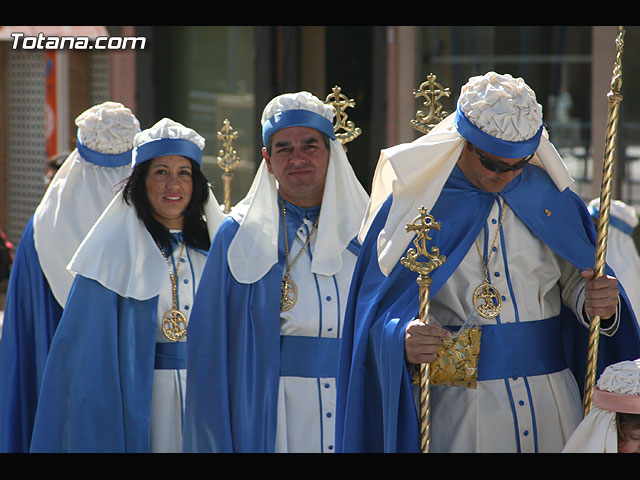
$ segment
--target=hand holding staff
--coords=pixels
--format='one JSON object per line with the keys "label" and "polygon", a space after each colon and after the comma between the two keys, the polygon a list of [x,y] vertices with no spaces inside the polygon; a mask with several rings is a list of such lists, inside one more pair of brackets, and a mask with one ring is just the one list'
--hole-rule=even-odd
{"label": "hand holding staff", "polygon": [[[608,95],[609,105],[606,140],[600,201],[600,212],[597,231],[596,253],[594,273],[594,278],[598,278],[604,275],[606,259],[609,217],[613,171],[619,111],[619,106],[622,99],[621,91],[622,81],[622,56],[624,31],[623,27],[619,27],[619,32],[616,42],[617,52],[611,84],[611,89]],[[592,408],[594,386],[597,367],[600,320],[600,316],[593,316],[590,323],[590,331],[583,408],[583,415],[586,416]]]}

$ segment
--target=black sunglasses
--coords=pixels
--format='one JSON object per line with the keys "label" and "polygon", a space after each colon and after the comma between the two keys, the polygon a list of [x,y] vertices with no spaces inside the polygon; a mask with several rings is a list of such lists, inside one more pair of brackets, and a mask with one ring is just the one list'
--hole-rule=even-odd
{"label": "black sunglasses", "polygon": [[521,161],[515,164],[511,165],[501,161],[491,159],[482,154],[479,149],[472,145],[473,150],[475,151],[483,167],[493,172],[498,173],[514,172],[519,170],[523,168],[533,157],[535,153],[532,154]]}

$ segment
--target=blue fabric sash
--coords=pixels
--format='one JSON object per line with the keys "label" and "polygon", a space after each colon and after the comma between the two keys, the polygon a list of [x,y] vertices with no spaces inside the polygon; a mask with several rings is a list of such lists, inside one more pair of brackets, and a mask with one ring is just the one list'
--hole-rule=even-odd
{"label": "blue fabric sash", "polygon": [[187,348],[187,342],[173,342],[169,343],[156,343],[155,364],[154,368],[156,369],[175,370],[187,368],[186,354]]}
{"label": "blue fabric sash", "polygon": [[565,369],[567,365],[562,346],[562,325],[560,315],[544,320],[491,325],[483,325],[478,370],[478,380],[485,380],[501,379],[511,377],[529,376],[554,373]]}
{"label": "blue fabric sash", "polygon": [[336,338],[297,336],[281,336],[280,376],[313,377],[336,377],[338,365],[340,343],[340,339]]}

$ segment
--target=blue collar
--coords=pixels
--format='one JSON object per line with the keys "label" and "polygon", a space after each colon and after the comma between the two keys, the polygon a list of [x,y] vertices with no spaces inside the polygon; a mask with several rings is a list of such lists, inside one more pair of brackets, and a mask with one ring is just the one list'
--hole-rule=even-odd
{"label": "blue collar", "polygon": [[[305,218],[307,218],[313,222],[314,222],[320,213],[321,206],[307,207],[300,207],[293,204],[285,200],[285,206],[287,214],[287,218],[296,218],[300,222]],[[281,196],[278,196],[278,201],[280,205],[281,200]]]}

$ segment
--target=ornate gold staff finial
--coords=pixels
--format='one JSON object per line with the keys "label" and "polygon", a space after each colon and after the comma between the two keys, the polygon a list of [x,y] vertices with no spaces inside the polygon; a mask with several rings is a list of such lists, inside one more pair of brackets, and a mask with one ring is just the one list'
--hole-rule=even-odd
{"label": "ornate gold staff finial", "polygon": [[223,148],[219,152],[217,159],[217,164],[225,171],[222,175],[224,190],[224,196],[225,214],[230,212],[232,199],[231,198],[232,182],[234,176],[233,171],[236,168],[240,161],[236,151],[232,146],[233,141],[238,138],[238,132],[233,130],[228,119],[223,120],[223,128],[217,132],[217,138],[223,142]]}
{"label": "ornate gold staff finial", "polygon": [[[622,61],[624,30],[621,25],[616,40],[617,53],[612,76],[611,89],[608,95],[608,113],[606,141],[600,199],[600,211],[597,232],[596,250],[594,272],[594,279],[603,276],[605,271],[610,203],[617,131],[620,104],[622,99],[621,91],[622,83]],[[600,323],[600,316],[594,316],[590,322],[590,328],[583,408],[583,415],[586,416],[592,408],[593,396],[597,366]]]}
{"label": "ornate gold staff finial", "polygon": [[[435,221],[434,217],[428,214],[425,207],[421,206],[419,210],[420,214],[409,224],[405,226],[408,233],[415,232],[416,236],[413,241],[416,248],[409,248],[406,257],[401,258],[401,264],[412,271],[418,274],[417,283],[419,287],[419,317],[425,324],[429,323],[430,299],[429,294],[431,282],[430,273],[446,262],[446,256],[440,254],[438,247],[433,246],[430,253],[427,249],[427,240],[431,240],[429,233],[431,229],[440,230],[441,224]],[[430,431],[431,427],[430,416],[430,364],[420,364],[420,391],[421,453],[430,453]],[[417,261],[420,256],[428,258],[426,262]]]}
{"label": "ornate gold staff finial", "polygon": [[450,96],[450,92],[449,88],[443,88],[442,85],[436,82],[436,75],[431,73],[427,76],[427,80],[420,85],[419,89],[413,91],[414,98],[417,98],[421,96],[425,98],[423,105],[429,108],[429,112],[425,115],[423,111],[419,110],[416,113],[416,118],[411,120],[412,126],[417,130],[426,134],[433,128],[443,119],[447,116],[447,112],[442,110],[443,106],[439,101],[440,98]]}
{"label": "ornate gold staff finial", "polygon": [[[341,87],[337,86],[334,86],[331,93],[326,98],[325,103],[334,107],[336,114],[336,121],[334,125],[334,130],[337,140],[342,144],[345,151],[347,151],[346,143],[350,142],[359,136],[362,132],[361,128],[355,126],[354,122],[347,120],[348,116],[345,111],[347,107],[355,108],[355,101],[347,97],[341,93]],[[341,129],[345,130],[342,134],[337,132]]]}

